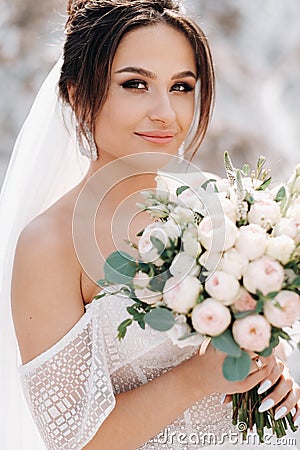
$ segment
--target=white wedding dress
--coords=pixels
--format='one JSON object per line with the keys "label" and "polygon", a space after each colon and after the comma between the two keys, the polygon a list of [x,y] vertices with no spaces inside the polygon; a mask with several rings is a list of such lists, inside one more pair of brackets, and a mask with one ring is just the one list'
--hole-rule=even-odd
{"label": "white wedding dress", "polygon": [[[19,368],[23,389],[36,423],[47,448],[53,450],[79,450],[91,440],[103,422],[115,407],[115,394],[133,389],[152,380],[191,356],[197,351],[199,347],[191,345],[181,348],[173,344],[167,333],[155,331],[148,326],[144,332],[136,323],[130,327],[124,339],[120,341],[117,338],[117,325],[128,316],[126,308],[132,300],[112,294],[94,301],[86,307],[86,312],[72,329],[56,344],[30,362]],[[242,438],[236,427],[231,424],[231,405],[220,405],[221,394],[214,394],[196,403],[157,435],[141,446],[139,450],[184,450],[201,448],[211,445],[215,448],[229,449],[241,446]],[[157,406],[154,402],[149,415],[156,414]],[[262,448],[262,445],[247,445],[249,449]]]}

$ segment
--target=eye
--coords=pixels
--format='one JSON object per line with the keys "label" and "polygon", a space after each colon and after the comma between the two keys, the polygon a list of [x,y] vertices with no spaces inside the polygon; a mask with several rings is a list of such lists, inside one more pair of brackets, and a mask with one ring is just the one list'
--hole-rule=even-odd
{"label": "eye", "polygon": [[194,86],[191,85],[187,83],[183,82],[178,82],[171,87],[171,91],[180,92],[190,92],[194,90]]}
{"label": "eye", "polygon": [[145,81],[141,80],[130,80],[121,84],[122,88],[129,89],[139,90],[139,91],[147,89],[147,84]]}

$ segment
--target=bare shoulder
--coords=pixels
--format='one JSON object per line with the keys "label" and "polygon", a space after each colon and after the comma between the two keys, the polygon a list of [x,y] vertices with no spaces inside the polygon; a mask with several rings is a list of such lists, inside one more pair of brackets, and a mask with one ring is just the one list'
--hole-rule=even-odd
{"label": "bare shoulder", "polygon": [[73,247],[71,229],[71,220],[68,215],[63,213],[63,209],[58,206],[51,209],[40,215],[25,228],[19,238],[15,255],[12,282],[12,310],[14,323],[23,363],[28,362],[36,356],[49,348],[67,333],[84,313],[84,305],[81,293],[80,282],[80,268]]}

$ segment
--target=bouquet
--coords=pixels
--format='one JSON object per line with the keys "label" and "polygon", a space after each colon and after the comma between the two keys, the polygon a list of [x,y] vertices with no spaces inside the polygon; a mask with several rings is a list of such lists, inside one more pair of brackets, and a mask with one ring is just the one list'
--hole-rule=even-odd
{"label": "bouquet", "polygon": [[[225,378],[232,381],[242,380],[249,374],[251,359],[247,350],[262,356],[269,356],[282,339],[290,344],[291,337],[287,327],[292,327],[300,317],[300,165],[298,165],[288,181],[272,188],[269,171],[264,168],[265,157],[259,157],[255,171],[246,164],[240,169],[235,169],[227,152],[224,156],[227,177],[223,179],[210,178],[200,185],[191,186],[179,180],[161,174],[157,178],[157,190],[143,192],[144,202],[138,205],[143,210],[149,212],[155,221],[140,232],[138,242],[129,244],[136,250],[136,257],[123,252],[115,252],[108,257],[104,266],[105,279],[98,282],[105,292],[97,297],[104,296],[107,285],[114,285],[122,294],[132,299],[132,304],[127,308],[128,316],[118,327],[118,338],[124,338],[128,327],[135,321],[145,330],[145,323],[156,330],[167,332],[178,345],[190,345],[191,340],[201,342],[204,337],[210,337],[213,346],[227,354],[223,364],[223,373]],[[284,436],[288,425],[292,430],[296,430],[291,414],[275,421],[273,409],[260,413],[258,407],[267,393],[261,394],[254,388],[247,393],[233,395],[233,423],[245,422],[244,438],[255,424],[260,441],[264,442],[264,427],[271,428],[278,438]]]}

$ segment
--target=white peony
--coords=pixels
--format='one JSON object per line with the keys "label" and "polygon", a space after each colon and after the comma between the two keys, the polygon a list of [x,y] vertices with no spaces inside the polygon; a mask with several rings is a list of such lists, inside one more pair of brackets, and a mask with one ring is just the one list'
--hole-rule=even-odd
{"label": "white peony", "polygon": [[217,270],[206,280],[205,285],[205,289],[210,296],[221,302],[225,305],[229,305],[233,303],[239,291],[240,285],[236,278],[233,275]]}
{"label": "white peony", "polygon": [[207,216],[201,221],[198,227],[198,234],[199,240],[205,249],[210,250],[213,248],[214,252],[226,250],[234,246],[238,235],[238,229],[232,221],[228,217],[219,215],[211,216]]}
{"label": "white peony", "polygon": [[296,203],[295,203],[289,207],[286,214],[286,217],[293,219],[296,223],[298,226],[300,223],[300,204]]}
{"label": "white peony", "polygon": [[274,237],[269,237],[267,242],[266,255],[278,260],[283,264],[286,264],[289,260],[295,248],[295,244],[294,240],[290,237],[285,235]]}
{"label": "white peony", "polygon": [[163,298],[167,306],[171,309],[179,313],[186,314],[196,303],[198,297],[203,288],[200,282],[196,277],[191,275],[184,276],[186,277],[178,276],[169,278],[166,282],[163,291]]}
{"label": "white peony", "polygon": [[238,252],[242,254],[250,260],[254,260],[264,255],[267,244],[267,234],[263,228],[256,224],[248,224],[250,225],[243,226],[239,228],[239,234],[235,246]]}
{"label": "white peony", "polygon": [[251,223],[257,224],[261,226],[266,229],[269,229],[275,225],[279,220],[281,216],[279,204],[275,200],[265,199],[263,200],[257,200],[252,204],[248,213],[248,221]]}
{"label": "white peony", "polygon": [[297,234],[297,225],[295,221],[291,218],[284,217],[280,219],[280,220],[275,226],[273,231],[274,235],[275,236],[286,235],[293,239],[296,238]]}
{"label": "white peony", "polygon": [[[275,296],[273,300],[268,300],[264,305],[264,314],[267,320],[274,326],[279,328],[286,327],[292,327],[300,315],[300,299],[298,294],[294,292],[286,290],[282,290]],[[276,303],[280,304],[277,307]]]}
{"label": "white peony", "polygon": [[229,309],[221,303],[216,300],[212,298],[207,298],[201,303],[195,306],[192,312],[192,323],[195,330],[200,333],[211,336],[216,336],[222,333],[227,329],[230,324],[231,320],[231,315]]}
{"label": "white peony", "polygon": [[232,327],[232,333],[235,340],[243,349],[256,352],[260,352],[269,346],[270,342],[271,334],[271,329],[270,325],[267,321],[262,315],[256,314],[251,314],[239,319],[235,320]]}
{"label": "white peony", "polygon": [[243,282],[245,287],[250,293],[254,293],[258,290],[262,292],[265,295],[271,292],[278,291],[282,289],[284,278],[284,270],[282,266],[279,262],[274,260],[269,257],[265,256],[261,258],[254,261],[250,262],[246,268],[245,273],[243,278]]}
{"label": "white peony", "polygon": [[200,268],[197,264],[195,258],[191,256],[185,252],[180,252],[182,253],[177,254],[173,260],[169,270],[173,276],[177,276],[191,275],[198,276],[200,272]]}
{"label": "white peony", "polygon": [[218,268],[222,271],[232,275],[237,279],[241,279],[248,263],[247,257],[241,253],[238,252],[236,248],[232,248],[224,252]]}

